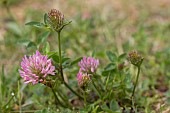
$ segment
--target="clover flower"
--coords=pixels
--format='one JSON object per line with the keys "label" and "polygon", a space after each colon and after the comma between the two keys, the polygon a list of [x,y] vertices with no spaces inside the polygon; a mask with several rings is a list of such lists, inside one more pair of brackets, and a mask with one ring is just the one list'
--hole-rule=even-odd
{"label": "clover flower", "polygon": [[84,87],[87,86],[90,81],[91,81],[90,74],[84,73],[83,74],[81,69],[80,69],[77,75],[78,84],[80,87]]}
{"label": "clover flower", "polygon": [[135,50],[131,52],[130,52],[128,56],[128,58],[131,63],[136,66],[140,66],[144,58],[136,51]]}
{"label": "clover flower", "polygon": [[39,82],[43,81],[47,75],[55,75],[55,66],[52,65],[52,60],[50,59],[45,55],[41,55],[39,51],[37,49],[36,54],[27,57],[26,54],[23,58],[21,64],[21,69],[19,70],[20,76],[24,79],[25,83],[30,83],[31,81],[33,85],[38,83]]}
{"label": "clover flower", "polygon": [[58,31],[61,27],[63,25],[64,19],[64,15],[59,11],[55,9],[51,9],[48,13],[48,21],[50,25],[54,30]]}
{"label": "clover flower", "polygon": [[97,59],[95,59],[91,57],[85,58],[87,57],[83,57],[83,59],[77,64],[79,65],[81,70],[86,73],[95,73],[97,69],[99,64],[99,60]]}

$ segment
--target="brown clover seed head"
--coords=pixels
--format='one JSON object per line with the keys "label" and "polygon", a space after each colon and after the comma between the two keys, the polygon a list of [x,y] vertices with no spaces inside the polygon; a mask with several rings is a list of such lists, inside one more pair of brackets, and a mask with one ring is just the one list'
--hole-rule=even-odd
{"label": "brown clover seed head", "polygon": [[135,51],[130,52],[128,56],[129,61],[134,65],[136,66],[140,66],[143,60],[143,58],[138,52],[134,50]]}
{"label": "brown clover seed head", "polygon": [[62,25],[64,20],[64,15],[59,11],[55,9],[50,9],[52,10],[48,12],[48,21],[50,25],[53,29],[57,31]]}

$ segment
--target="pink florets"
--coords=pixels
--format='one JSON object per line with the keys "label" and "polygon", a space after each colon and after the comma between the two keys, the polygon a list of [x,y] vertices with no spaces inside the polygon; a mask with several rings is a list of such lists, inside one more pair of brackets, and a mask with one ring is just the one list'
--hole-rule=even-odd
{"label": "pink florets", "polygon": [[91,57],[85,58],[87,57],[83,57],[83,58],[78,64],[80,67],[80,69],[77,75],[78,85],[81,87],[83,87],[87,85],[91,80],[90,76],[94,74],[92,73],[95,73],[97,69],[99,64],[99,60],[97,59],[95,59]]}
{"label": "pink florets", "polygon": [[30,83],[31,81],[33,85],[38,83],[40,80],[40,82],[43,81],[44,78],[48,75],[55,75],[55,66],[52,65],[52,60],[50,59],[45,55],[41,55],[39,51],[37,49],[36,54],[33,55],[28,57],[27,58],[26,54],[22,60],[21,65],[21,69],[19,70],[20,76],[24,79],[25,83]]}
{"label": "pink florets", "polygon": [[95,59],[91,57],[85,58],[87,57],[83,57],[83,58],[78,64],[83,72],[90,73],[95,73],[97,69],[99,64],[99,60],[97,59]]}
{"label": "pink florets", "polygon": [[81,87],[85,86],[91,81],[90,76],[89,74],[85,73],[83,74],[80,68],[78,75],[77,73],[78,86],[79,85]]}

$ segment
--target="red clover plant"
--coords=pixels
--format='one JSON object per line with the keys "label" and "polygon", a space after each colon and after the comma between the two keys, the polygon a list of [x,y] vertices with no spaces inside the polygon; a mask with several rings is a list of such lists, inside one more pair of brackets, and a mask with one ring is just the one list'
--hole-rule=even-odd
{"label": "red clover plant", "polygon": [[[55,9],[53,9],[44,15],[44,23],[38,22],[30,22],[25,25],[33,25],[33,26],[46,28],[52,32],[56,32],[58,40],[58,52],[52,52],[48,51],[41,54],[37,49],[36,53],[31,56],[27,56],[25,55],[21,63],[21,69],[19,69],[20,76],[24,79],[25,83],[31,83],[35,85],[39,83],[43,84],[51,89],[54,95],[55,99],[55,104],[57,108],[67,108],[71,110],[87,112],[93,112],[95,113],[104,111],[105,112],[121,112],[121,108],[126,109],[126,103],[130,103],[130,108],[134,107],[128,100],[132,101],[132,99],[134,96],[138,81],[140,70],[141,65],[144,58],[135,51],[130,52],[128,58],[130,62],[138,68],[138,71],[136,81],[133,88],[131,77],[128,69],[125,64],[126,60],[126,54],[122,54],[118,56],[112,52],[108,51],[106,53],[110,61],[110,62],[103,70],[98,73],[97,71],[99,67],[99,59],[92,57],[88,57],[84,56],[83,58],[79,58],[74,60],[69,64],[72,68],[73,64],[77,64],[80,68],[77,74],[77,84],[78,82],[77,88],[73,88],[65,79],[63,71],[64,67],[63,65],[64,59],[62,55],[61,40],[61,32],[65,26],[71,23],[71,21],[67,21],[62,13]],[[81,106],[75,106],[70,102],[68,97],[64,97],[64,92],[59,92],[56,86],[57,81],[62,84],[73,93],[77,96],[80,102],[84,103],[84,108]],[[58,62],[54,62],[56,58],[58,58]],[[70,98],[72,100],[75,98]],[[75,90],[80,89],[82,90]]]}

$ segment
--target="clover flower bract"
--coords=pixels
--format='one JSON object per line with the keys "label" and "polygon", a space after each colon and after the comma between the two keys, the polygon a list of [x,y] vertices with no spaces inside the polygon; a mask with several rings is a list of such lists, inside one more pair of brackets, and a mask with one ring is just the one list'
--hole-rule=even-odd
{"label": "clover flower bract", "polygon": [[95,73],[97,69],[99,64],[99,60],[97,59],[95,59],[91,57],[85,58],[87,57],[83,57],[83,59],[77,64],[81,67],[80,68],[83,72],[90,73]]}
{"label": "clover flower bract", "polygon": [[24,79],[25,83],[30,83],[31,81],[33,85],[38,83],[39,82],[43,81],[47,75],[55,75],[55,66],[52,65],[52,60],[50,59],[45,55],[41,55],[39,51],[37,49],[36,54],[27,57],[26,54],[22,60],[21,65],[21,69],[19,70],[20,76]]}
{"label": "clover flower bract", "polygon": [[48,21],[51,27],[55,29],[54,30],[58,31],[59,29],[62,25],[64,21],[64,15],[59,11],[55,9],[51,9],[48,13]]}

